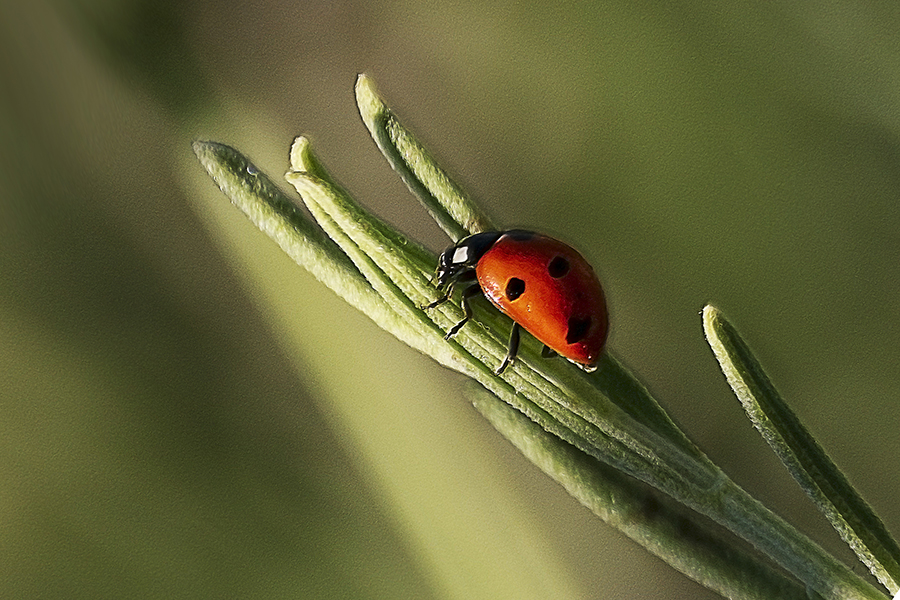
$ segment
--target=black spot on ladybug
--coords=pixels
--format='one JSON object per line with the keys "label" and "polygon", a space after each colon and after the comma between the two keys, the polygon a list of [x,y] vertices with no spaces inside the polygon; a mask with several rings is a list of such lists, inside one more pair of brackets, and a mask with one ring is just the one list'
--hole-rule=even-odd
{"label": "black spot on ladybug", "polygon": [[510,301],[514,301],[520,297],[525,291],[525,283],[522,279],[516,278],[511,278],[507,283],[505,291],[505,295]]}
{"label": "black spot on ladybug", "polygon": [[561,256],[555,256],[550,262],[547,267],[549,275],[553,278],[558,279],[564,277],[569,272],[570,264],[568,260]]}
{"label": "black spot on ladybug", "polygon": [[584,317],[574,316],[568,320],[568,328],[566,336],[566,340],[567,344],[573,344],[582,340],[586,335],[591,325],[591,316]]}

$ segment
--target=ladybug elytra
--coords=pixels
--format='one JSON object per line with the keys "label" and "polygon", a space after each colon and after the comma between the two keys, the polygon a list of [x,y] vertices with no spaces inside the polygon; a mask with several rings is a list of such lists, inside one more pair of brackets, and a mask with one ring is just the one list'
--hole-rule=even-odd
{"label": "ladybug elytra", "polygon": [[604,295],[598,279],[588,262],[574,249],[558,240],[529,231],[512,230],[501,232],[483,232],[468,236],[446,250],[440,256],[437,271],[437,288],[447,292],[425,308],[433,308],[449,298],[455,284],[462,282],[472,282],[462,294],[463,320],[450,329],[444,339],[454,336],[472,316],[471,299],[480,293],[487,297],[498,309],[513,319],[508,354],[495,373],[501,374],[514,360],[518,350],[520,331],[522,327],[544,344],[543,356],[561,355],[587,371],[593,371],[604,347],[608,330],[608,317]]}

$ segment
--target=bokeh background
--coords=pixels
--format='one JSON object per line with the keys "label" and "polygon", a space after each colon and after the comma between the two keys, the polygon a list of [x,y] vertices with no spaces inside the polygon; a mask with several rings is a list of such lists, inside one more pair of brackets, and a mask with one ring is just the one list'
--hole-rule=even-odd
{"label": "bokeh background", "polygon": [[723,309],[743,332],[788,400],[895,533],[900,532],[900,343],[900,5],[891,0],[506,2],[204,1],[35,0],[0,4],[0,598],[576,598],[715,598],[601,522],[513,451],[467,404],[464,380],[390,338],[288,260],[219,193],[190,152],[192,139],[212,139],[236,146],[279,181],[293,136],[304,132],[328,167],[363,203],[437,252],[448,243],[376,151],[356,113],[352,86],[359,71],[372,75],[390,105],[501,224],[549,231],[581,249],[601,272],[613,313],[612,351],[634,369],[685,429],[732,477],[842,558],[853,559],[746,422],[703,339],[698,311],[709,301]]}

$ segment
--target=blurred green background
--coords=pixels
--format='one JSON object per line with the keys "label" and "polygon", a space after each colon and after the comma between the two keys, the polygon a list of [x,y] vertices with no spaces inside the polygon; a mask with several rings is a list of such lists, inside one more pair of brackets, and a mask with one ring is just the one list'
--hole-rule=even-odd
{"label": "blurred green background", "polygon": [[357,72],[370,73],[388,102],[499,223],[548,231],[579,247],[603,276],[614,322],[610,348],[636,371],[689,434],[736,480],[842,558],[853,559],[748,425],[703,340],[698,312],[707,301],[721,307],[743,332],[788,400],[894,532],[900,532],[900,371],[900,4],[875,1],[485,3],[481,2],[200,2],[35,0],[0,5],[0,598],[715,598],[601,522],[513,451],[468,405],[463,380],[388,336],[290,262],[220,194],[191,154],[191,139],[211,139],[236,146],[279,181],[293,136],[306,133],[329,168],[363,203],[436,251],[448,243],[381,158],[357,116],[352,89]]}

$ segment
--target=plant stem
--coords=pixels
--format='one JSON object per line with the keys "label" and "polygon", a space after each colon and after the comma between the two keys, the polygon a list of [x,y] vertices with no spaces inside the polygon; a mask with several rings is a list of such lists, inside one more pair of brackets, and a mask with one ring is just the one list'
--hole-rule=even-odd
{"label": "plant stem", "polygon": [[523,414],[481,387],[472,386],[470,395],[476,408],[512,443],[529,459],[599,517],[687,576],[726,597],[750,600],[809,600],[805,587],[782,571],[774,568],[735,539],[692,511],[687,511],[672,500],[640,482],[582,452],[543,429]]}

